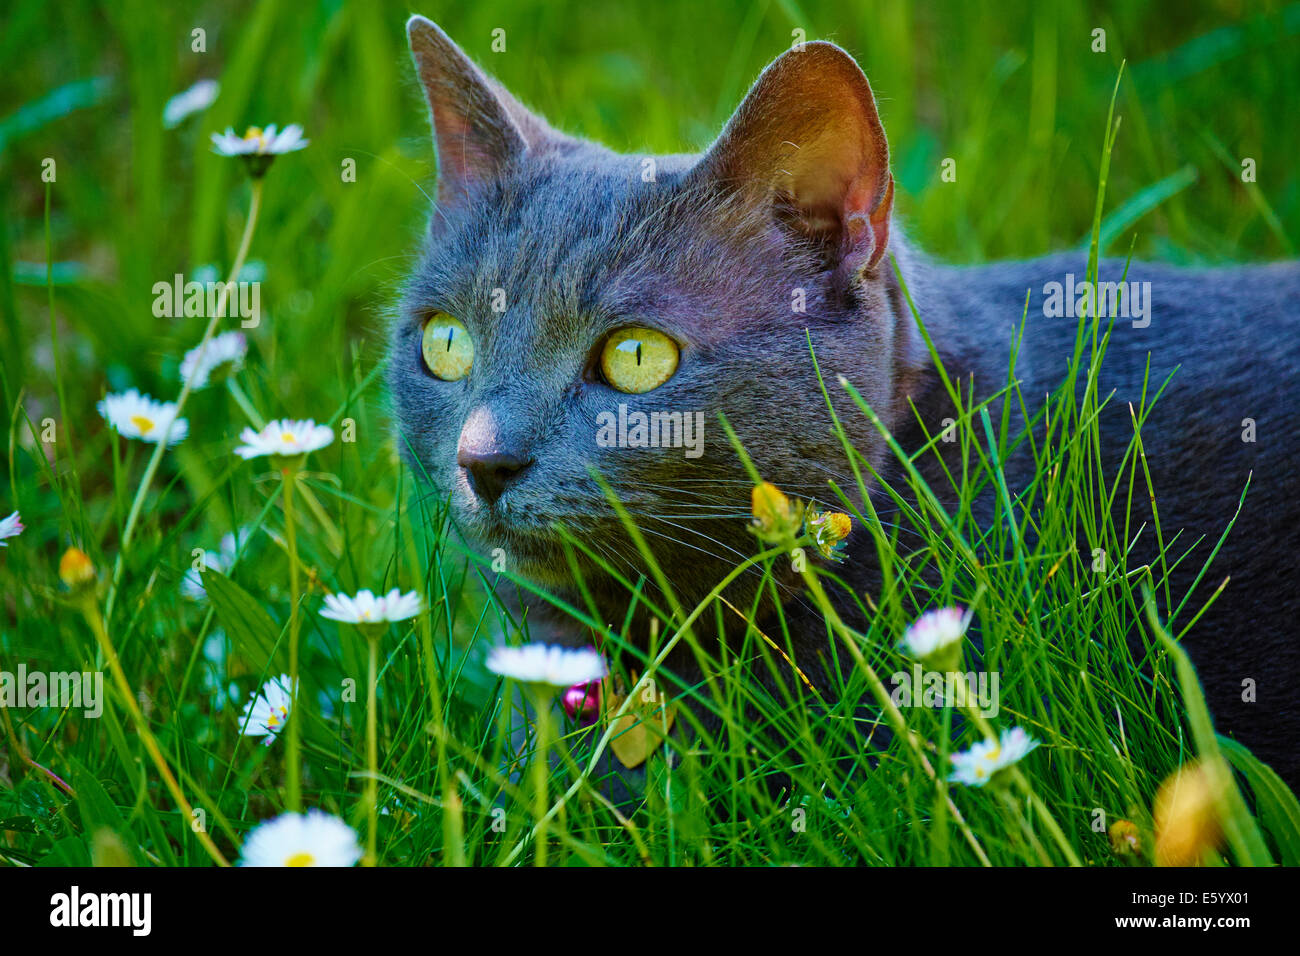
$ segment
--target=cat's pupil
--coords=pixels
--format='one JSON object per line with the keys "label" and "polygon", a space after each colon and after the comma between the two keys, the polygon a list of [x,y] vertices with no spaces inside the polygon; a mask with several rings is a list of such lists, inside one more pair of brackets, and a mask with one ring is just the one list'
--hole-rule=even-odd
{"label": "cat's pupil", "polygon": [[639,367],[642,362],[642,344],[638,342],[636,346],[636,362]]}
{"label": "cat's pupil", "polygon": [[448,333],[446,351],[450,353],[453,341],[455,333],[455,329],[449,326]]}

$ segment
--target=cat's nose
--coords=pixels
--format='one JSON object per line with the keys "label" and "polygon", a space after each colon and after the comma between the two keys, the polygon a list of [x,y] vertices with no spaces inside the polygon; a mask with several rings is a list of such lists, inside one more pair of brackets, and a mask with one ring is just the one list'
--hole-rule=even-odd
{"label": "cat's nose", "polygon": [[495,450],[479,450],[460,448],[457,459],[459,465],[466,470],[475,493],[490,503],[495,503],[504,492],[511,481],[517,477],[532,463],[532,459],[509,451]]}

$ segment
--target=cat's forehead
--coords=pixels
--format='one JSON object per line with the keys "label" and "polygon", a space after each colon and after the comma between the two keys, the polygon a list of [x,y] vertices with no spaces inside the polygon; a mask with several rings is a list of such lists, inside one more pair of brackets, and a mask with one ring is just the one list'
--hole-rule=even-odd
{"label": "cat's forehead", "polygon": [[650,181],[642,180],[636,158],[584,151],[577,155],[544,157],[523,161],[490,186],[469,211],[459,237],[463,253],[484,265],[504,270],[532,287],[542,288],[539,278],[611,276],[641,269],[651,262],[662,268],[671,267],[671,256],[664,255],[666,243],[675,242],[680,248],[689,229],[680,216],[679,174],[667,174]]}
{"label": "cat's forehead", "polygon": [[779,247],[719,216],[716,199],[691,188],[686,177],[694,157],[617,155],[599,148],[566,154],[529,158],[483,190],[467,207],[434,224],[426,265],[426,287],[448,297],[447,307],[473,313],[484,308],[586,317],[595,325],[624,316],[669,313],[683,321],[709,314],[721,329],[728,312],[751,310],[767,300],[783,300],[787,294]]}

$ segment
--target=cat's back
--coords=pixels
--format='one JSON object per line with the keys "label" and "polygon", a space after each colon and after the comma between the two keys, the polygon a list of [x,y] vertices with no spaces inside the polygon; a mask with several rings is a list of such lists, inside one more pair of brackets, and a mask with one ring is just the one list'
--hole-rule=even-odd
{"label": "cat's back", "polygon": [[[1228,584],[1185,638],[1220,726],[1241,738],[1292,780],[1300,776],[1300,706],[1300,645],[1293,633],[1300,606],[1300,432],[1300,262],[1220,268],[1184,268],[1105,259],[1100,268],[1101,283],[1122,283],[1127,307],[1118,307],[1098,379],[1103,467],[1108,483],[1125,474],[1113,515],[1120,529],[1127,516],[1131,536],[1145,525],[1128,563],[1131,568],[1157,557],[1156,513],[1173,570],[1170,575],[1175,608],[1209,560],[1209,568],[1174,623],[1177,632],[1191,620],[1226,579]],[[1064,381],[1075,342],[1079,312],[1099,290],[1086,291],[1086,255],[1078,252],[1022,262],[941,270],[930,304],[932,335],[963,377],[972,373],[984,394],[1005,384],[1015,328],[1024,325],[1014,373],[1031,413]],[[1137,470],[1131,512],[1124,514],[1135,418],[1142,418],[1140,433],[1145,462],[1131,458]],[[1035,477],[1034,463],[1027,454],[1008,460],[1009,484],[1022,489]],[[1078,388],[1087,380],[1090,344],[1086,343]],[[1143,466],[1150,472],[1156,510],[1147,496]],[[1232,525],[1217,555],[1209,556]]]}
{"label": "cat's back", "polygon": [[[1019,336],[1014,376],[1031,407],[1058,388],[1069,371],[1081,313],[1098,306],[1111,330],[1097,379],[1099,397],[1106,405],[1102,441],[1121,452],[1134,434],[1129,406],[1139,415],[1148,410],[1140,431],[1148,459],[1171,479],[1164,493],[1182,498],[1181,488],[1203,497],[1226,481],[1235,484],[1234,503],[1249,473],[1277,479],[1275,487],[1255,489],[1278,507],[1286,507],[1285,480],[1300,463],[1300,438],[1294,425],[1300,418],[1300,262],[1216,268],[1183,268],[1156,263],[1102,260],[1096,287],[1087,282],[1085,253],[1065,253],[1029,261],[938,269],[926,321],[946,361],[988,390],[1005,386],[1015,338]],[[1091,340],[1087,338],[1078,383],[1080,395],[1088,376]]]}

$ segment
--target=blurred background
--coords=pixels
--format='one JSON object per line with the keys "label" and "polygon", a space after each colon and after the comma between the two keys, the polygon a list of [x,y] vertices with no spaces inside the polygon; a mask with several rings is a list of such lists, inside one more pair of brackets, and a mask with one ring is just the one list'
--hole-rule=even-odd
{"label": "blurred background", "polygon": [[[148,3],[5,0],[0,45],[0,359],[8,445],[33,443],[12,421],[59,417],[53,381],[52,312],[71,426],[88,503],[114,479],[105,463],[109,441],[93,407],[103,393],[132,387],[174,398],[178,358],[200,337],[203,319],[158,319],[152,313],[153,283],[226,270],[242,227],[249,191],[239,164],[212,154],[209,135],[228,126],[302,123],[312,145],[274,164],[246,278],[263,278],[261,327],[252,331],[247,385],[258,407],[289,415],[325,415],[382,358],[384,316],[418,241],[434,171],[425,112],[403,42],[407,4],[387,2]],[[1093,215],[1105,118],[1122,60],[1127,61],[1116,108],[1123,121],[1110,171],[1104,237],[1111,251],[1187,263],[1255,260],[1292,256],[1300,219],[1300,4],[1272,2],[1058,3],[845,3],[778,0],[763,2],[537,3],[478,0],[418,4],[486,68],[560,128],[627,150],[682,151],[708,144],[763,65],[801,36],[834,40],[856,55],[874,86],[893,151],[900,216],[923,249],[954,262],[1030,256],[1082,243]],[[167,129],[162,118],[168,100],[205,78],[221,85],[213,104]],[[8,475],[29,508],[56,517],[60,503],[32,486],[33,467],[20,456]],[[188,484],[202,491],[202,447],[190,442],[176,452]],[[1241,162],[1254,159],[1257,181],[1243,184]],[[955,159],[955,182],[940,179],[943,159]],[[41,181],[45,159],[55,159],[56,182]],[[47,289],[47,185],[52,294]],[[57,535],[49,525],[28,532],[38,541]],[[348,159],[356,161],[355,183],[340,175]],[[492,50],[496,30],[504,31],[504,51]]]}

